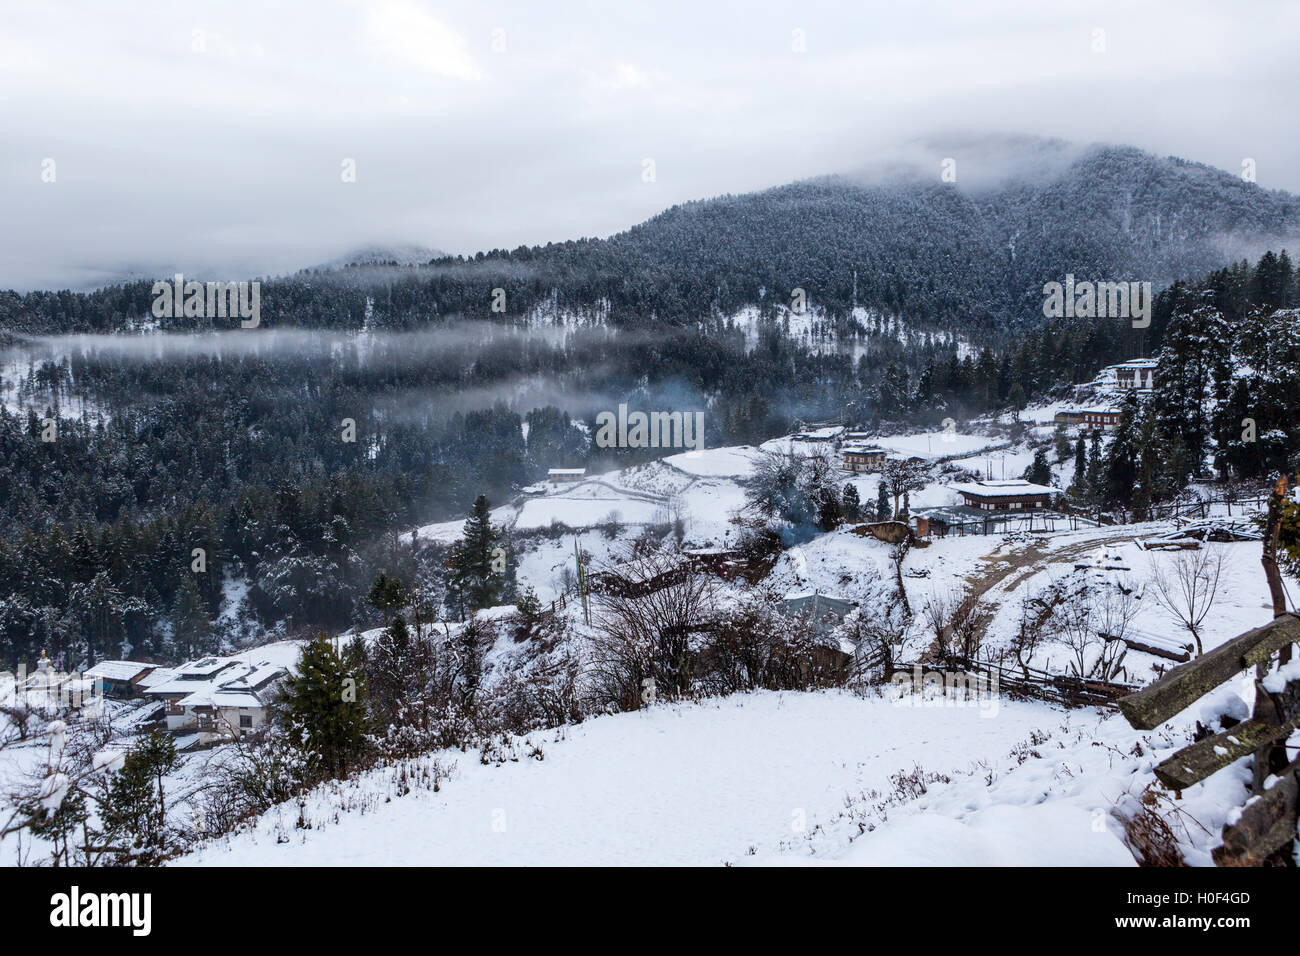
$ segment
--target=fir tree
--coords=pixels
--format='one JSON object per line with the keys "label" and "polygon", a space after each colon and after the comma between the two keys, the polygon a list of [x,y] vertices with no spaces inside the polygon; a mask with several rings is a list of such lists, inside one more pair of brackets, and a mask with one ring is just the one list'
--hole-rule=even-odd
{"label": "fir tree", "polygon": [[861,504],[858,491],[855,485],[850,482],[845,484],[842,495],[843,503],[843,511],[845,519],[850,522],[858,522],[861,518]]}
{"label": "fir tree", "polygon": [[875,514],[875,520],[879,522],[890,520],[892,514],[889,491],[886,483],[882,478],[878,484],[878,490]]}
{"label": "fir tree", "polygon": [[369,603],[380,611],[386,621],[390,620],[393,613],[405,604],[405,591],[400,580],[389,576],[385,572],[381,572],[374,581],[368,596]]}
{"label": "fir tree", "polygon": [[105,834],[117,847],[116,862],[120,864],[156,865],[166,859],[176,847],[176,841],[167,822],[167,809],[164,780],[180,765],[172,738],[156,730],[133,745],[124,757],[122,767],[109,780],[101,813]]}
{"label": "fir tree", "polygon": [[309,774],[317,780],[342,777],[359,765],[365,753],[367,724],[364,703],[364,676],[350,668],[322,632],[318,637],[302,648],[296,674],[285,680],[281,704],[285,729],[290,741],[304,756]]}
{"label": "fir tree", "polygon": [[500,544],[503,535],[492,525],[488,499],[482,494],[475,499],[471,513],[465,523],[462,538],[453,549],[450,559],[452,571],[451,588],[457,600],[462,614],[498,604],[506,583],[505,550]]}
{"label": "fir tree", "polygon": [[1132,506],[1139,468],[1138,421],[1139,410],[1136,394],[1130,393],[1126,397],[1122,405],[1115,429],[1102,466],[1102,504],[1108,506],[1116,505],[1125,508]]}
{"label": "fir tree", "polygon": [[1057,425],[1054,432],[1053,439],[1054,448],[1057,464],[1062,464],[1071,456],[1071,444],[1067,433],[1065,427],[1061,425]]}
{"label": "fir tree", "polygon": [[1025,480],[1042,485],[1051,485],[1052,479],[1051,467],[1048,458],[1046,449],[1039,448],[1035,452],[1033,460],[1023,474]]}
{"label": "fir tree", "polygon": [[174,645],[179,656],[185,659],[192,659],[198,656],[207,648],[211,634],[211,621],[205,604],[192,574],[184,574],[174,600],[171,615]]}
{"label": "fir tree", "polygon": [[1102,503],[1103,491],[1102,483],[1103,479],[1100,436],[1100,430],[1094,429],[1089,445],[1086,478],[1083,486],[1091,502],[1099,507]]}

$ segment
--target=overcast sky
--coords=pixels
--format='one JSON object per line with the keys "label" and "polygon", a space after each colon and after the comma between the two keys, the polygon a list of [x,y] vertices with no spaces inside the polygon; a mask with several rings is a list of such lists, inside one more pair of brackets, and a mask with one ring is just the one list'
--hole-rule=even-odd
{"label": "overcast sky", "polygon": [[[1126,143],[1239,172],[1243,158],[1254,158],[1260,185],[1300,192],[1300,138],[1295,121],[1300,4],[1292,2],[1002,2],[709,2],[705,0],[630,2],[376,0],[372,2],[52,2],[0,4],[0,288],[81,287],[126,273],[163,274],[179,269],[211,280],[276,273],[324,261],[365,244],[418,244],[458,253],[616,232],[678,202],[857,168],[918,138],[961,163],[971,134],[1025,134]],[[343,182],[344,160],[355,161],[355,182]],[[644,182],[645,160],[654,161],[654,182]]]}

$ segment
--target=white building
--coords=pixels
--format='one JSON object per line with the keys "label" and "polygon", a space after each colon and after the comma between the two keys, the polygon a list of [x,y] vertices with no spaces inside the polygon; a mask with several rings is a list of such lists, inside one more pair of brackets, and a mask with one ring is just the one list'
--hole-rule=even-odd
{"label": "white building", "polygon": [[187,747],[236,738],[265,727],[269,719],[270,694],[288,673],[286,667],[266,661],[252,663],[238,660],[209,657],[177,667],[169,678],[146,689],[144,695],[167,702],[166,721],[167,730],[183,738]]}
{"label": "white building", "polygon": [[1115,371],[1116,385],[1121,389],[1151,390],[1155,383],[1155,374],[1158,364],[1156,359],[1145,358],[1128,361],[1111,367]]}

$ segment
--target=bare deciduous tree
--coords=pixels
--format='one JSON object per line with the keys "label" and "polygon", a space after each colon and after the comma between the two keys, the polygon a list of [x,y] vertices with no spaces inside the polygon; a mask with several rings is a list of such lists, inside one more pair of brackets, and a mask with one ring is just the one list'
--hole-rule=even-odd
{"label": "bare deciduous tree", "polygon": [[1219,594],[1224,555],[1223,550],[1206,545],[1197,550],[1180,552],[1167,567],[1157,565],[1152,576],[1153,591],[1156,598],[1180,623],[1193,636],[1198,657],[1203,653],[1201,629]]}
{"label": "bare deciduous tree", "polygon": [[594,641],[591,673],[592,689],[601,704],[627,710],[640,708],[647,681],[653,681],[655,697],[672,698],[688,694],[692,683],[692,640],[707,629],[714,614],[716,583],[712,578],[695,572],[678,562],[673,555],[660,555],[642,558],[637,573],[643,583],[657,579],[670,582],[661,587],[607,590],[596,595],[597,635]]}
{"label": "bare deciduous tree", "polygon": [[881,481],[886,485],[893,499],[893,515],[898,516],[900,499],[907,491],[923,489],[933,478],[931,467],[925,462],[909,458],[889,458],[884,463],[881,474]]}
{"label": "bare deciduous tree", "polygon": [[989,611],[977,597],[964,598],[956,592],[933,592],[922,609],[922,617],[928,629],[935,635],[934,650],[946,658],[973,660],[979,651],[983,633],[991,617]]}

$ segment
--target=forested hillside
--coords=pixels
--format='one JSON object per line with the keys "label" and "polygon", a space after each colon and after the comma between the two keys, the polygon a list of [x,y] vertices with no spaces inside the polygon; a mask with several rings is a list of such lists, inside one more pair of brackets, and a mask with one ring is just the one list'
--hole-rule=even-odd
{"label": "forested hillside", "polygon": [[[1150,281],[1158,288],[1236,260],[1244,248],[1261,252],[1300,232],[1300,198],[1258,187],[1221,170],[1124,147],[1094,147],[1052,175],[977,186],[940,182],[936,170],[871,183],[849,177],[826,177],[741,196],[728,196],[680,205],[607,240],[585,239],[437,259],[422,267],[402,268],[376,264],[304,273],[263,283],[263,324],[339,329],[360,327],[368,320],[380,328],[411,328],[451,317],[520,318],[535,312],[590,311],[621,327],[653,327],[727,316],[748,305],[788,304],[795,287],[833,318],[846,319],[855,305],[904,318],[912,325],[999,334],[1020,323],[1041,322],[1042,284],[1070,273],[1096,280]],[[34,333],[116,330],[149,313],[151,282],[137,282],[88,294],[42,293],[0,295],[0,328]],[[505,289],[505,315],[491,311],[493,288]]]}
{"label": "forested hillside", "polygon": [[[119,654],[130,637],[138,654],[179,657],[236,637],[231,620],[216,620],[244,591],[256,626],[298,633],[357,622],[367,588],[380,569],[415,576],[408,532],[417,525],[465,513],[479,493],[498,504],[553,467],[623,468],[659,451],[594,448],[589,427],[596,412],[618,406],[705,411],[708,445],[752,443],[789,431],[799,419],[839,417],[886,429],[978,415],[1064,392],[1108,363],[1161,350],[1162,367],[1207,370],[1193,381],[1170,372],[1155,405],[1076,492],[1101,506],[1136,509],[1170,496],[1211,465],[1248,478],[1293,465],[1296,381],[1293,351],[1296,276],[1285,253],[1225,269],[1224,241],[1253,242],[1294,229],[1298,201],[1204,167],[1109,147],[1088,152],[1058,176],[979,190],[903,180],[868,186],[838,177],[676,207],[621,235],[410,266],[371,264],[265,281],[259,329],[236,329],[237,320],[165,319],[150,329],[151,283],[136,283],[92,293],[0,294],[0,512],[0,665],[49,649],[69,666]],[[1145,331],[1122,319],[1043,319],[1042,282],[1065,275],[1162,282],[1211,275],[1160,293]],[[1258,443],[1233,442],[1243,416],[1259,421]],[[806,289],[812,316],[790,314],[792,288]],[[1137,499],[1123,487],[1127,468],[1141,474]],[[491,311],[492,288],[505,288],[505,313]],[[206,573],[191,574],[194,548],[205,552]]]}

